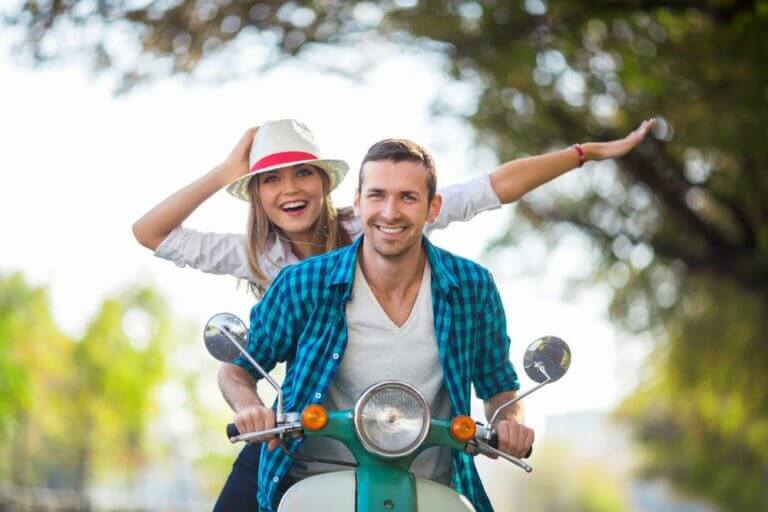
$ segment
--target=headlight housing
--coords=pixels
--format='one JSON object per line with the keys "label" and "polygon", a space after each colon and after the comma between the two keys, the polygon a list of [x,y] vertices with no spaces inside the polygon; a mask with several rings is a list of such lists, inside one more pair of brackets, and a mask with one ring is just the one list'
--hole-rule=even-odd
{"label": "headlight housing", "polygon": [[354,425],[358,438],[366,450],[381,457],[391,459],[402,457],[412,454],[424,441],[429,431],[430,421],[430,411],[426,399],[416,388],[399,381],[384,381],[368,388],[359,398],[354,409]]}

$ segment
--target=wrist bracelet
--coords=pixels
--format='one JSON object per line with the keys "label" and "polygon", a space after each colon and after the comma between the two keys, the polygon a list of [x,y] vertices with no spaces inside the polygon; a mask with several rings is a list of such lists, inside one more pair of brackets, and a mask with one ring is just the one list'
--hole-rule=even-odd
{"label": "wrist bracelet", "polygon": [[585,162],[585,154],[580,144],[578,143],[577,143],[572,146],[576,151],[578,154],[579,159],[579,163],[578,167],[582,167]]}

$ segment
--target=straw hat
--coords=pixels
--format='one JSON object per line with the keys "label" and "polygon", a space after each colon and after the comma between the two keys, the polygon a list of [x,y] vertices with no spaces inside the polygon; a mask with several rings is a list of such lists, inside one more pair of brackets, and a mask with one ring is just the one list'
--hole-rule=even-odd
{"label": "straw hat", "polygon": [[227,187],[227,191],[233,196],[249,202],[248,191],[248,186],[252,177],[258,174],[298,164],[310,164],[322,169],[328,174],[331,191],[342,181],[349,169],[348,164],[341,160],[332,160],[322,158],[320,151],[314,141],[314,137],[308,128],[301,122],[288,119],[267,122],[260,127],[252,143],[249,160],[250,171]]}

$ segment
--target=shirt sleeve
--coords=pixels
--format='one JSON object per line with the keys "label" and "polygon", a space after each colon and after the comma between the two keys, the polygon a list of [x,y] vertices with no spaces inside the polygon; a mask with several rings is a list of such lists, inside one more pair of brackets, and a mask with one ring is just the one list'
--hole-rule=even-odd
{"label": "shirt sleeve", "polygon": [[[277,277],[267,291],[260,302],[253,306],[250,317],[247,351],[266,372],[270,372],[277,363],[288,360],[300,333],[296,319],[295,310],[295,299],[289,291],[287,272],[283,271]],[[245,357],[240,356],[233,362],[247,371],[257,380],[264,378]]]}
{"label": "shirt sleeve", "polygon": [[473,381],[478,398],[486,400],[501,392],[519,389],[519,380],[516,372],[509,358],[509,350],[510,342],[506,329],[506,317],[500,297],[492,278],[489,277],[488,288],[488,296],[481,311],[480,327],[478,331],[480,347],[475,356],[473,374]]}
{"label": "shirt sleeve", "polygon": [[252,275],[248,266],[245,239],[244,235],[215,233],[206,233],[183,227],[178,227],[171,232],[160,245],[155,252],[155,256],[171,261],[181,268],[188,266],[209,273],[223,275],[231,275],[241,279],[252,280]]}
{"label": "shirt sleeve", "polygon": [[446,228],[450,223],[458,221],[462,222],[467,221],[482,212],[499,208],[501,203],[490,182],[490,176],[486,174],[463,183],[457,184],[438,190],[443,199],[442,208],[435,222],[426,226],[426,231]]}

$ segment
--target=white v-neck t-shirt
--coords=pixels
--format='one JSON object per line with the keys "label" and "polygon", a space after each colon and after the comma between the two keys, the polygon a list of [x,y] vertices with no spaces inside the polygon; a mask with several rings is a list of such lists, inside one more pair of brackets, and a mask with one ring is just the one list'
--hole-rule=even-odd
{"label": "white v-neck t-shirt", "polygon": [[[329,410],[352,409],[359,396],[370,386],[385,380],[399,380],[414,386],[425,396],[434,417],[450,418],[450,399],[443,383],[443,373],[439,357],[434,325],[431,290],[431,269],[427,261],[416,300],[408,318],[402,326],[398,326],[388,317],[370,288],[358,264],[356,268],[352,297],[346,306],[348,340],[343,357],[326,393],[324,404]],[[410,467],[417,476],[449,484],[451,474],[450,448],[436,447],[423,451]],[[300,454],[335,460],[354,461],[348,450],[339,441],[323,438],[308,438],[301,447]],[[296,462],[292,471],[293,476],[302,478],[313,474],[348,468],[319,463]]]}

